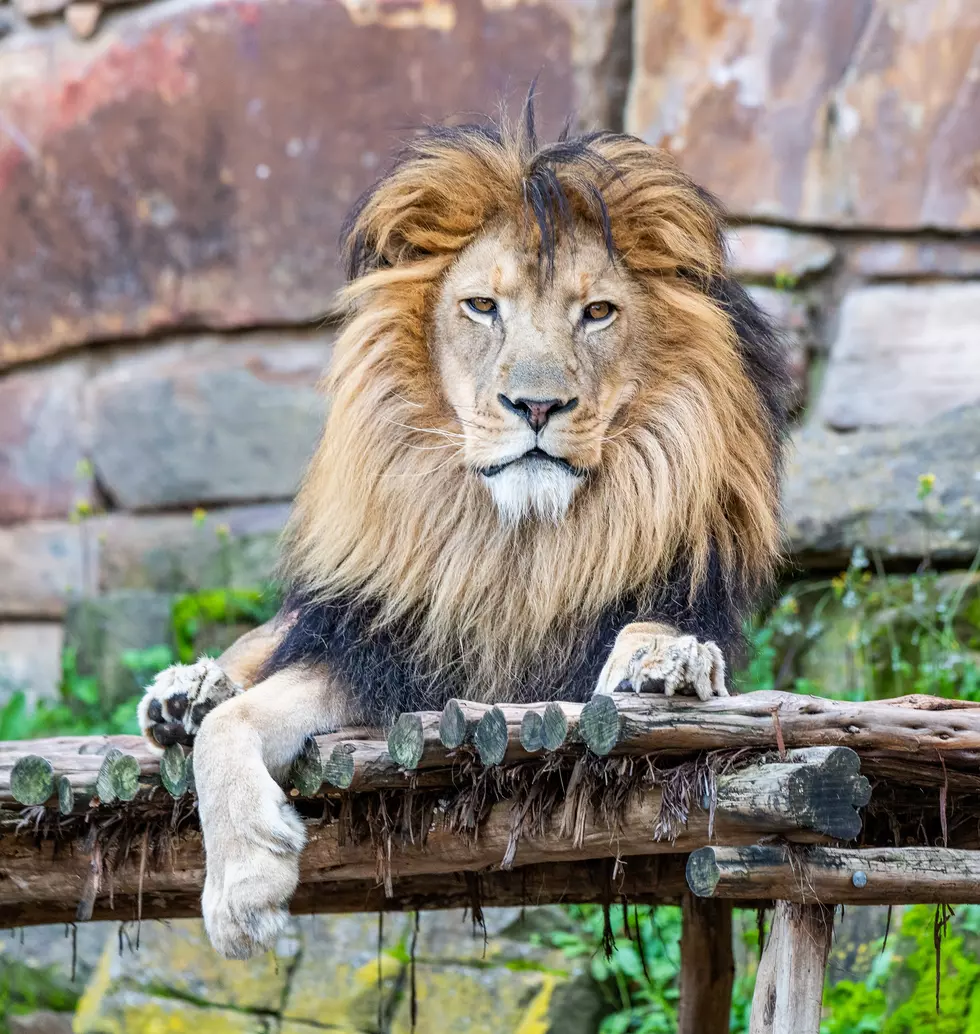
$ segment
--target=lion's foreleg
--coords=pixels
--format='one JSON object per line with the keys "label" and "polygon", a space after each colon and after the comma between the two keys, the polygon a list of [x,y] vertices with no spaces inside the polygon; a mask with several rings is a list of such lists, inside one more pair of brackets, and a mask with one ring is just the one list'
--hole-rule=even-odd
{"label": "lion's foreleg", "polygon": [[684,634],[670,625],[652,622],[630,624],[621,629],[600,675],[595,692],[610,693],[619,691],[660,692],[670,697],[676,693],[693,694],[704,700],[717,696],[727,696],[725,659],[720,648],[713,641],[700,641],[694,636]]}
{"label": "lion's foreleg", "polygon": [[346,719],[344,698],[326,672],[294,668],[281,672],[219,705],[204,718],[194,746],[193,760],[199,812],[204,835],[207,869],[202,905],[208,935],[217,951],[229,958],[245,958],[270,946],[286,923],[289,901],[297,885],[299,856],[305,842],[304,826],[274,776],[284,775],[310,735],[334,728]]}

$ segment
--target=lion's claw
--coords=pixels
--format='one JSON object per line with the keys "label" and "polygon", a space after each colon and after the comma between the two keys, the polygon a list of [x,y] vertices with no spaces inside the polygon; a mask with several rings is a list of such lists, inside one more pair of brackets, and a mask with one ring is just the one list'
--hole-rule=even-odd
{"label": "lion's claw", "polygon": [[644,635],[636,633],[618,639],[597,683],[596,693],[626,692],[674,694],[693,694],[702,700],[728,695],[725,680],[725,660],[719,648],[714,642],[700,642],[693,636],[675,636],[662,634]]}

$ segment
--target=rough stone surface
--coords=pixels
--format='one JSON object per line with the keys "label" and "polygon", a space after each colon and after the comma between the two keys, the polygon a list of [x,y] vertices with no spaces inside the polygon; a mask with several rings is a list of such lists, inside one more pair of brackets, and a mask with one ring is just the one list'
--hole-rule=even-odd
{"label": "rough stone surface", "polygon": [[92,380],[88,399],[93,417],[93,461],[100,483],[111,500],[121,507],[134,510],[292,497],[319,436],[324,414],[324,402],[315,387],[329,359],[327,339],[304,341],[271,334],[253,336],[248,343],[230,345],[218,339],[202,338],[190,348],[176,346],[121,360]]}
{"label": "rough stone surface", "polygon": [[9,1016],[8,1023],[9,1034],[73,1034],[72,1014],[49,1011],[40,1011],[24,1015]]}
{"label": "rough stone surface", "polygon": [[836,429],[918,423],[963,404],[980,401],[980,336],[977,331],[980,314],[980,284],[876,285],[851,291],[843,301],[837,338],[833,346],[818,408],[819,417]]}
{"label": "rough stone surface", "polygon": [[0,301],[0,365],[40,356],[90,340],[128,337],[176,325],[224,327],[306,320],[323,314],[340,279],[336,243],[345,213],[415,126],[459,113],[484,112],[503,93],[517,100],[541,71],[539,114],[542,127],[552,133],[577,105],[599,117],[615,107],[601,100],[622,78],[617,0],[504,4],[479,0],[411,0],[399,4],[327,0],[191,0],[183,4],[155,4],[121,14],[103,27],[94,46],[59,32],[10,36],[0,50],[0,116],[17,131],[0,135],[0,282],[5,286]]}
{"label": "rough stone surface", "polygon": [[17,622],[13,623],[0,623],[0,704],[14,691],[23,690],[30,706],[40,698],[52,699],[56,697],[61,678],[61,658],[64,641],[63,627],[56,623]]}
{"label": "rough stone surface", "polygon": [[334,917],[314,917],[298,921],[304,948],[292,976],[282,1015],[288,1020],[336,1026],[346,1030],[358,1031],[375,1029],[379,1012],[390,1019],[404,969],[404,951],[409,929],[409,917],[399,914],[385,916],[383,950],[379,953],[377,916],[357,915]]}
{"label": "rough stone surface", "polygon": [[980,242],[951,240],[928,242],[893,240],[879,240],[860,243],[849,252],[847,260],[848,268],[860,276],[871,278],[972,277],[980,276]]}
{"label": "rough stone surface", "polygon": [[81,39],[87,39],[94,35],[99,23],[103,10],[102,4],[93,0],[75,0],[67,5],[64,15],[65,22],[76,36]]}
{"label": "rough stone surface", "polygon": [[[99,962],[107,937],[114,934],[118,924],[94,922],[78,924],[74,933],[64,925],[49,926],[45,925],[5,931],[0,936],[0,970],[6,970],[5,976],[14,976],[17,967],[27,967],[32,970],[44,972],[52,985],[70,994],[80,995]],[[75,959],[74,975],[72,969],[73,954]]]}
{"label": "rough stone surface", "polygon": [[66,613],[66,644],[77,651],[77,665],[80,673],[97,677],[104,701],[109,705],[125,701],[140,693],[143,687],[134,672],[124,664],[123,655],[127,650],[143,650],[158,646],[172,646],[171,597],[160,593],[120,590],[100,597],[73,603]]}
{"label": "rough stone surface", "polygon": [[748,291],[754,301],[771,317],[782,337],[787,350],[790,373],[794,392],[792,406],[795,410],[803,404],[807,396],[809,365],[809,353],[815,343],[815,335],[806,300],[797,294],[760,285],[750,285]]}
{"label": "rough stone surface", "polygon": [[94,542],[94,558],[99,590],[140,589],[164,592],[190,592],[213,587],[251,588],[272,581],[279,558],[279,537],[289,512],[288,503],[226,508],[204,512],[162,516],[111,515],[91,520],[86,527]]}
{"label": "rough stone surface", "polygon": [[[329,917],[298,917],[272,953],[244,964],[222,960],[211,949],[199,920],[144,925],[139,952],[119,951],[116,937],[109,937],[102,958],[76,1013],[75,1034],[127,1034],[135,1030],[205,1033],[264,1030],[272,1034],[306,1034],[327,1029],[343,1034],[406,1034],[410,1029],[409,956],[415,927],[411,915],[385,915],[383,944],[379,953],[377,914]],[[420,914],[415,953],[419,1034],[595,1034],[603,1006],[585,966],[529,941],[530,929],[564,922],[560,909],[528,909],[522,921],[520,909],[487,909],[487,942],[460,910]]]}
{"label": "rough stone surface", "polygon": [[83,369],[77,363],[68,363],[56,367],[17,373],[0,378],[0,524],[31,518],[68,515],[75,504],[91,502],[91,478],[83,464],[85,442],[82,414]]}
{"label": "rough stone surface", "polygon": [[676,152],[689,172],[720,196],[735,214],[809,222],[891,227],[977,228],[980,224],[980,7],[972,0],[856,0],[846,3],[806,0],[780,4],[738,0],[723,4],[691,4],[681,0],[648,0],[637,7],[634,74],[626,128]]}
{"label": "rough stone surface", "polygon": [[745,225],[731,229],[727,235],[733,273],[741,279],[769,281],[781,277],[797,281],[828,269],[836,255],[836,249],[826,238],[813,234],[796,232],[780,227],[756,225]]}
{"label": "rough stone surface", "polygon": [[87,591],[89,574],[84,543],[84,529],[83,525],[52,521],[41,521],[0,529],[0,617],[36,618],[61,616],[70,600],[82,595]]}
{"label": "rough stone surface", "polygon": [[[790,455],[784,491],[785,524],[789,548],[804,565],[835,566],[848,557],[856,544],[886,556],[916,558],[929,554],[942,561],[970,563],[980,544],[980,405],[962,407],[919,427],[860,431],[844,435],[815,427],[802,430]],[[920,500],[920,476],[934,475],[932,493]]]}

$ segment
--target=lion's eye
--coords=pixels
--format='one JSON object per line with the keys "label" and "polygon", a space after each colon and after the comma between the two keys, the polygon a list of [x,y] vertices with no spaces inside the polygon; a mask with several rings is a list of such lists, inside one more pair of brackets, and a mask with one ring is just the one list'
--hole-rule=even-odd
{"label": "lion's eye", "polygon": [[606,301],[601,301],[592,303],[585,308],[583,316],[586,322],[602,322],[610,318],[615,311],[615,307],[610,303]]}
{"label": "lion's eye", "polygon": [[463,300],[463,304],[473,312],[483,315],[494,315],[497,311],[497,305],[493,299],[485,297],[476,297]]}

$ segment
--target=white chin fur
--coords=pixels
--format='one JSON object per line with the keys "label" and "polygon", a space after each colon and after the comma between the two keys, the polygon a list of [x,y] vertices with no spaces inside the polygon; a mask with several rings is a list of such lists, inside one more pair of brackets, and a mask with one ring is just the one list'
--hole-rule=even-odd
{"label": "white chin fur", "polygon": [[509,524],[515,524],[524,518],[532,516],[557,523],[568,510],[580,479],[557,465],[526,461],[512,464],[493,476],[485,479],[502,519]]}

